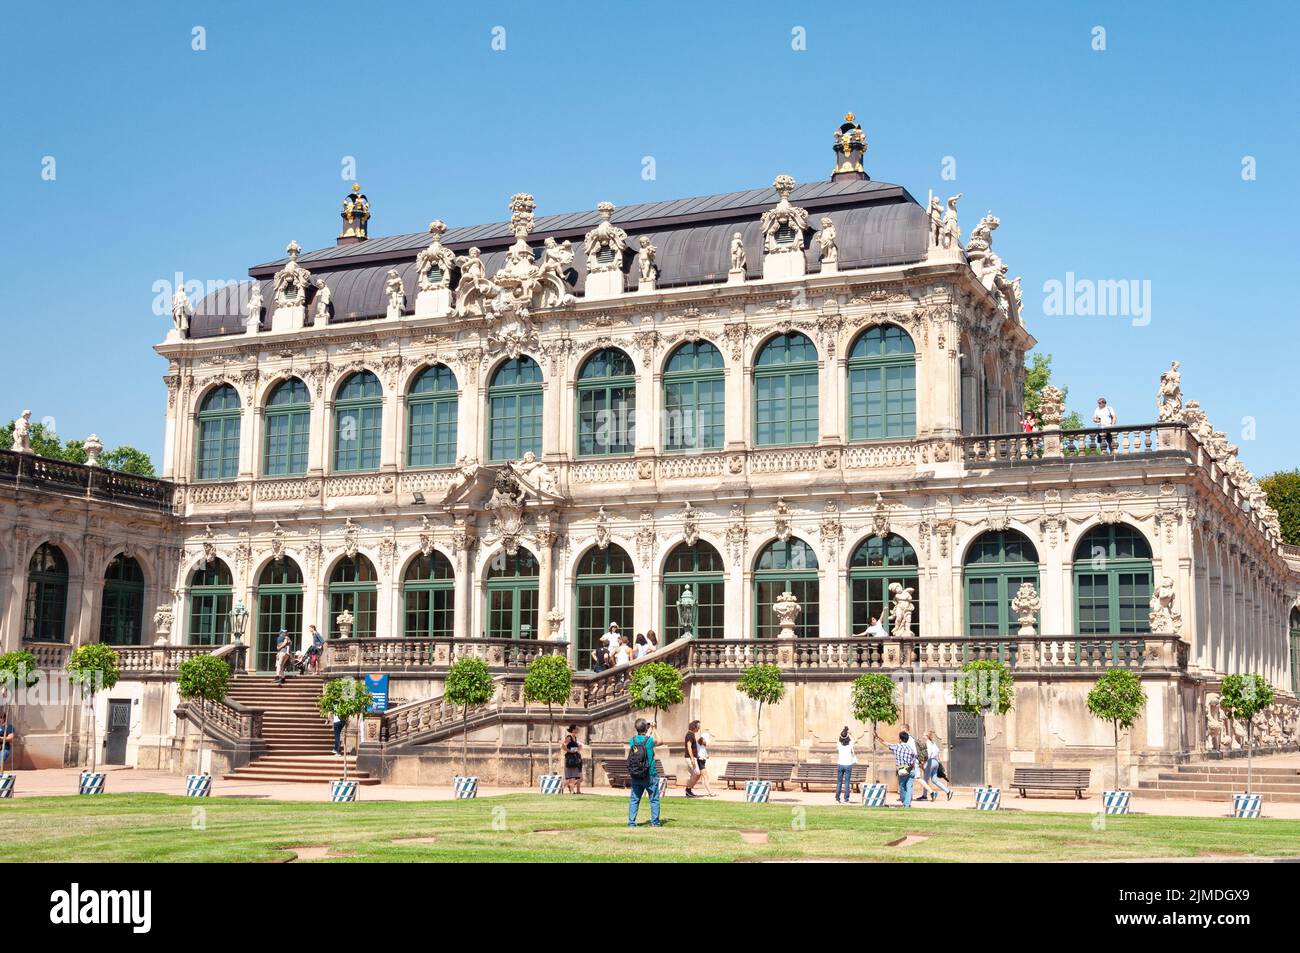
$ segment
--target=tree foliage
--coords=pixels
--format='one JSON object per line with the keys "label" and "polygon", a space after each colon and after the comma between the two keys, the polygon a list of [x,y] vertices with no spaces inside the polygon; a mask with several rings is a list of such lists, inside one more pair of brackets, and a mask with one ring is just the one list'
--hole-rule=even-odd
{"label": "tree foliage", "polygon": [[467,746],[468,742],[468,716],[470,707],[488,704],[495,693],[495,686],[486,661],[475,657],[461,657],[449,667],[444,686],[444,697],[449,703],[462,707],[463,722],[462,741],[462,776],[468,776]]}
{"label": "tree foliage", "polygon": [[[345,720],[364,715],[370,708],[373,702],[373,696],[362,680],[350,678],[340,678],[327,682],[318,701],[318,709],[325,718],[336,717]],[[348,767],[346,755],[346,747],[342,747],[344,778],[348,777]]]}
{"label": "tree foliage", "polygon": [[652,709],[657,713],[684,701],[681,674],[673,665],[663,662],[651,662],[638,667],[631,676],[628,691],[630,702],[635,709]]}
{"label": "tree foliage", "polygon": [[80,646],[71,653],[65,664],[71,685],[78,686],[90,701],[90,735],[91,771],[95,770],[97,763],[97,753],[94,696],[98,691],[112,689],[117,683],[120,673],[120,657],[116,651],[104,644],[94,643]]}
{"label": "tree foliage", "polygon": [[225,660],[209,654],[192,656],[181,663],[178,669],[177,690],[181,697],[187,699],[200,699],[216,703],[223,701],[228,693],[229,681],[231,677],[231,668]]}
{"label": "tree foliage", "polygon": [[1119,730],[1131,728],[1141,714],[1147,702],[1147,698],[1137,675],[1129,669],[1113,669],[1103,673],[1089,693],[1086,700],[1088,709],[1095,717],[1109,722],[1113,725],[1115,781],[1116,790],[1123,789],[1119,761]]}
{"label": "tree foliage", "polygon": [[1269,505],[1277,511],[1281,526],[1283,542],[1292,545],[1300,545],[1300,468],[1287,471],[1280,471],[1261,479],[1259,483],[1267,498]]}
{"label": "tree foliage", "polygon": [[953,687],[954,701],[972,714],[979,715],[995,714],[1004,716],[1014,705],[1014,683],[1010,670],[1001,662],[990,659],[964,662]]}
{"label": "tree foliage", "polygon": [[[1034,418],[1039,428],[1043,425],[1040,410],[1041,390],[1052,382],[1051,375],[1052,355],[1036,352],[1031,355],[1027,366],[1022,398],[1024,407]],[[1069,430],[1083,429],[1083,421],[1078,411],[1071,411],[1065,414],[1061,422],[1062,429]],[[1058,385],[1063,394],[1063,402],[1068,399],[1068,387]]]}
{"label": "tree foliage", "polygon": [[881,673],[868,673],[858,677],[851,685],[853,714],[858,721],[876,723],[891,723],[897,720],[899,715],[896,699],[896,684],[891,676]]}
{"label": "tree foliage", "polygon": [[17,650],[0,655],[0,703],[6,703],[17,689],[34,686],[39,680],[35,656],[28,650]]}
{"label": "tree foliage", "polygon": [[1247,751],[1248,765],[1246,785],[1246,792],[1251,793],[1253,766],[1253,718],[1274,703],[1274,690],[1263,677],[1254,673],[1225,675],[1220,688],[1222,713],[1229,718],[1245,720],[1247,730]]}
{"label": "tree foliage", "polygon": [[[86,464],[87,458],[83,441],[70,439],[63,443],[56,433],[37,422],[31,425],[29,436],[33,454],[77,464]],[[100,457],[100,464],[108,469],[140,476],[155,477],[156,472],[150,458],[146,453],[128,445],[123,445],[104,451]],[[9,422],[0,427],[0,449],[11,449],[13,440],[13,421]]]}
{"label": "tree foliage", "polygon": [[737,684],[738,691],[760,704],[777,704],[785,695],[785,686],[781,679],[781,668],[776,665],[756,664],[744,669]]}
{"label": "tree foliage", "polygon": [[529,664],[522,688],[525,702],[543,702],[547,705],[549,726],[547,747],[548,753],[548,771],[553,772],[554,766],[553,747],[554,721],[552,705],[568,701],[572,687],[572,674],[567,658],[561,655],[538,655]]}

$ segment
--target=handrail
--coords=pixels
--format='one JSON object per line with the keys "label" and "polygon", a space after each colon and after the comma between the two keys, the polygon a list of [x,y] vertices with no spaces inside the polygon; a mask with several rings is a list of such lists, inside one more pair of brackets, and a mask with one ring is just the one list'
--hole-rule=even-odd
{"label": "handrail", "polygon": [[1123,426],[1052,430],[963,436],[960,441],[963,460],[976,463],[1017,462],[1037,463],[1053,459],[1085,457],[1125,457],[1145,455],[1163,451],[1192,451],[1187,425],[1181,422],[1158,422]]}
{"label": "handrail", "polygon": [[411,672],[434,672],[445,668],[460,658],[467,657],[481,658],[492,668],[525,668],[536,656],[550,654],[567,654],[569,642],[537,639],[514,639],[398,637],[394,638],[372,638],[338,639],[327,641],[322,660],[322,671],[328,674],[361,671]]}
{"label": "handrail", "polygon": [[66,492],[75,491],[94,498],[163,510],[170,509],[174,485],[169,481],[125,473],[98,466],[70,462],[12,450],[0,450],[0,477],[17,486],[29,485]]}

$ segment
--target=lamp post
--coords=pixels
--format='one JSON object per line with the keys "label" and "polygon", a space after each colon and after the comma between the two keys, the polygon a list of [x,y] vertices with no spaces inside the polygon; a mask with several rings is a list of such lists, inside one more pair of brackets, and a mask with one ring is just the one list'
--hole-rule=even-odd
{"label": "lamp post", "polygon": [[681,637],[688,638],[692,637],[695,619],[695,606],[696,602],[690,584],[685,584],[677,602],[677,607]]}
{"label": "lamp post", "polygon": [[246,631],[249,615],[248,611],[239,599],[229,614],[232,634],[235,642],[242,643]]}

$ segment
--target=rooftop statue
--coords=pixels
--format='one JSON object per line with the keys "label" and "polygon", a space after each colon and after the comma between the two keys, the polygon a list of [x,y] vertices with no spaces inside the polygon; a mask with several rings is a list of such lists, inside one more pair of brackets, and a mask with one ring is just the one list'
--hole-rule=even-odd
{"label": "rooftop statue", "polygon": [[25,409],[13,423],[13,433],[11,451],[21,453],[32,453],[30,440],[31,418],[31,409]]}
{"label": "rooftop statue", "polygon": [[[803,234],[809,230],[807,210],[791,205],[789,197],[795,186],[795,181],[790,175],[778,175],[772,185],[779,195],[779,201],[775,207],[763,213],[760,223],[765,239],[765,253],[783,253],[796,251],[803,252]],[[784,228],[793,231],[793,238],[782,241],[778,235]]]}
{"label": "rooftop statue", "polygon": [[1158,422],[1170,422],[1180,419],[1182,409],[1181,376],[1179,370],[1180,362],[1175,360],[1171,362],[1170,368],[1161,375],[1157,398]]}
{"label": "rooftop statue", "polygon": [[291,241],[286,248],[290,260],[273,277],[274,302],[277,309],[282,307],[289,308],[305,305],[305,294],[310,278],[310,272],[296,261],[302,249],[296,241]]}
{"label": "rooftop statue", "polygon": [[370,216],[370,208],[367,197],[360,190],[359,184],[354,183],[350,192],[343,201],[340,215],[343,221],[343,225],[339,238],[366,238],[368,233],[368,223]]}
{"label": "rooftop statue", "polygon": [[190,320],[193,314],[193,308],[182,284],[176,291],[172,298],[171,307],[175,329],[183,336],[188,336],[190,327]]}
{"label": "rooftop statue", "polygon": [[731,241],[730,250],[730,270],[733,272],[744,272],[746,265],[746,256],[742,232],[735,232]]}
{"label": "rooftop statue", "polygon": [[329,324],[332,301],[332,293],[323,278],[318,278],[315,282],[316,293],[314,299],[314,318],[316,325],[320,326]]}
{"label": "rooftop statue", "polygon": [[607,271],[621,270],[627,239],[626,231],[611,223],[610,218],[615,207],[612,203],[602,202],[596,207],[601,221],[585,235],[584,244],[588,273],[592,274]]}
{"label": "rooftop statue", "polygon": [[820,259],[823,264],[836,264],[838,259],[837,237],[833,220],[828,216],[823,216],[820,222],[820,230],[817,235]]}
{"label": "rooftop statue", "polygon": [[648,236],[640,236],[638,240],[639,249],[637,255],[637,262],[639,279],[640,283],[652,283],[655,279],[656,268],[655,257],[657,250]]}
{"label": "rooftop statue", "polygon": [[431,244],[420,252],[416,260],[419,291],[425,291],[449,288],[452,270],[456,263],[455,253],[441,244],[441,237],[446,231],[446,225],[440,220],[436,220],[429,225],[429,231],[433,236]]}

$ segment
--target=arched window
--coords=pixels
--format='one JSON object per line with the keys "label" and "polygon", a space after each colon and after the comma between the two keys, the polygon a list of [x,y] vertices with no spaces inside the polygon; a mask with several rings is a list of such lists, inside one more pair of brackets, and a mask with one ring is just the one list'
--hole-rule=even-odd
{"label": "arched window", "polygon": [[636,391],[635,365],[625,352],[608,347],[593,354],[584,362],[578,377],[577,395],[578,407],[578,455],[583,456],[629,454],[635,451]]}
{"label": "arched window", "polygon": [[346,609],[353,615],[352,638],[371,638],[377,635],[377,577],[372,564],[364,555],[358,554],[354,557],[345,557],[337,563],[331,574],[328,588],[330,604],[330,612],[327,621],[327,638],[334,638],[338,636],[336,617]]}
{"label": "arched window", "polygon": [[818,438],[818,373],[816,348],[807,337],[799,333],[778,335],[767,342],[760,351],[755,363],[754,379],[755,393],[755,445],[770,446],[815,443]]}
{"label": "arched window", "polygon": [[576,665],[584,669],[591,666],[590,654],[611,621],[618,623],[621,632],[628,635],[630,644],[634,634],[634,569],[631,559],[621,547],[610,543],[605,549],[591,548],[582,558],[577,566],[575,599],[577,608],[575,639]]}
{"label": "arched window", "polygon": [[725,439],[725,411],[723,359],[718,349],[707,341],[685,342],[668,358],[663,377],[664,412],[663,429],[663,446],[666,451],[721,449]]}
{"label": "arched window", "polygon": [[521,548],[516,555],[500,554],[489,564],[486,582],[486,624],[485,637],[490,638],[538,638],[538,588],[539,568],[536,558],[529,552]]}
{"label": "arched window", "polygon": [[229,643],[230,631],[230,621],[229,614],[232,607],[233,582],[231,574],[225,563],[219,559],[215,559],[210,563],[196,567],[191,577],[188,643],[194,645],[223,645]]}
{"label": "arched window", "polygon": [[865,540],[856,548],[850,561],[849,578],[851,605],[850,634],[861,635],[875,618],[892,635],[890,614],[893,604],[888,588],[894,583],[913,590],[914,608],[911,627],[912,635],[920,635],[922,602],[920,593],[917,555],[913,547],[896,533],[884,537],[872,536]]}
{"label": "arched window", "polygon": [[236,478],[239,469],[240,417],[239,397],[234,387],[224,383],[210,392],[203,401],[198,416],[198,433],[195,474],[197,480],[227,480]]}
{"label": "arched window", "polygon": [[1292,608],[1289,618],[1290,638],[1290,653],[1292,684],[1292,692],[1300,696],[1300,608]]}
{"label": "arched window", "polygon": [[539,458],[542,454],[542,375],[540,367],[530,358],[522,356],[507,361],[495,372],[488,390],[488,425],[489,457],[492,462],[520,459],[530,450]]}
{"label": "arched window", "polygon": [[65,624],[69,574],[67,561],[60,549],[49,543],[43,543],[36,550],[29,562],[24,617],[23,638],[27,640],[60,642],[65,640]]}
{"label": "arched window", "polygon": [[139,645],[143,643],[144,598],[145,585],[143,573],[137,561],[119,552],[109,564],[105,572],[99,638],[102,643],[113,645]]}
{"label": "arched window", "polygon": [[1124,634],[1149,632],[1149,604],[1153,587],[1153,570],[1150,546],[1139,531],[1125,524],[1112,524],[1096,527],[1083,536],[1074,552],[1075,621],[1078,634]]}
{"label": "arched window", "polygon": [[916,433],[915,347],[912,338],[901,328],[893,324],[870,328],[858,337],[850,351],[848,363],[848,407],[850,440],[862,440],[911,437]]}
{"label": "arched window", "polygon": [[350,376],[339,390],[334,405],[334,471],[365,471],[378,469],[380,462],[382,431],[382,388],[377,377],[369,371],[360,371]]}
{"label": "arched window", "polygon": [[424,370],[413,382],[407,396],[408,440],[406,465],[410,467],[452,466],[456,460],[458,400],[456,380],[451,370],[443,365],[435,365]]}
{"label": "arched window", "polygon": [[1039,591],[1038,553],[1029,539],[1019,532],[1009,530],[985,532],[970,544],[964,558],[963,572],[966,606],[966,635],[983,637],[1015,634],[1019,627],[1016,614],[1011,611],[1010,604],[1022,583],[1029,582]]}
{"label": "arched window", "polygon": [[725,634],[724,603],[725,578],[723,560],[715,547],[701,540],[693,546],[681,543],[670,552],[664,567],[663,582],[663,598],[662,645],[674,641],[682,635],[678,605],[684,590],[689,587],[694,603],[694,637],[699,638],[723,638]]}
{"label": "arched window", "polygon": [[263,473],[267,476],[295,476],[307,474],[308,466],[310,419],[310,395],[306,384],[298,378],[292,378],[277,385],[268,398],[264,412]]}
{"label": "arched window", "polygon": [[296,562],[287,556],[268,562],[259,575],[256,594],[257,606],[257,650],[255,662],[257,671],[273,671],[275,667],[276,643],[279,631],[283,629],[288,633],[295,653],[301,646],[303,631],[303,608],[304,598],[302,573]]}
{"label": "arched window", "polygon": [[404,635],[408,637],[424,637],[451,638],[455,636],[454,621],[455,583],[453,567],[446,556],[433,549],[426,555],[418,555],[410,562],[403,580],[404,623]]}
{"label": "arched window", "polygon": [[778,635],[779,627],[773,608],[778,596],[787,591],[793,592],[802,607],[796,619],[795,634],[800,637],[816,637],[819,633],[819,590],[817,558],[812,548],[802,540],[792,537],[785,541],[775,540],[762,550],[757,559],[754,575],[755,617],[755,635],[759,638],[773,638]]}

